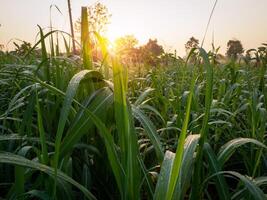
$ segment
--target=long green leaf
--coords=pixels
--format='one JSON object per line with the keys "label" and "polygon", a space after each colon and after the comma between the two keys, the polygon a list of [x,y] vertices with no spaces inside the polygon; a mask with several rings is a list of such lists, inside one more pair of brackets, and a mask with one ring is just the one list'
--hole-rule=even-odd
{"label": "long green leaf", "polygon": [[[213,151],[208,143],[205,143],[204,148],[205,155],[207,158],[209,164],[210,172],[213,174],[220,172],[222,170],[220,165]],[[221,174],[218,174],[215,178],[217,191],[219,195],[219,198],[223,200],[227,200],[230,199],[230,195],[229,193],[228,186],[224,178]]]}
{"label": "long green leaf", "polygon": [[221,147],[218,154],[218,161],[222,167],[226,161],[230,158],[237,148],[248,143],[251,143],[256,145],[265,149],[267,149],[267,146],[257,140],[250,138],[237,138],[228,142]]}
{"label": "long green leaf", "polygon": [[198,134],[195,134],[187,136],[184,146],[184,150],[182,162],[181,170],[180,170],[178,182],[176,186],[174,196],[178,198],[176,199],[184,199],[187,191],[190,186],[192,176],[194,167],[193,167],[195,159],[195,152],[199,141],[200,135]]}
{"label": "long green leaf", "polygon": [[40,136],[40,141],[42,149],[42,154],[43,164],[48,164],[48,153],[46,141],[45,133],[43,125],[42,112],[40,107],[39,100],[37,92],[36,93],[36,104],[37,114],[38,128]]}
{"label": "long green leaf", "polygon": [[[111,134],[101,120],[93,113],[77,101],[73,98],[73,102],[78,105],[82,108],[86,109],[86,115],[91,119],[98,129],[100,134],[103,139],[105,143],[105,147],[106,147],[109,160],[111,166],[119,188],[119,189],[122,195],[123,193],[123,188],[125,184],[124,185],[123,179],[125,176],[125,172],[120,162],[120,160],[116,150],[116,145]],[[60,90],[38,79],[34,79],[34,81],[38,82],[39,84],[48,89],[53,93],[57,95],[59,95],[66,98],[66,94]]]}
{"label": "long green leaf", "polygon": [[132,108],[133,114],[140,122],[144,128],[152,144],[155,149],[158,160],[161,163],[163,161],[164,155],[163,151],[163,147],[161,143],[160,138],[157,132],[156,128],[152,122],[141,110],[136,107],[132,105]]}
{"label": "long green leaf", "polygon": [[195,86],[196,78],[193,77],[192,82],[191,81],[190,93],[188,97],[187,102],[185,117],[183,124],[182,129],[178,142],[178,144],[175,156],[173,165],[171,170],[170,179],[168,186],[166,197],[167,200],[171,200],[173,197],[174,192],[177,182],[179,178],[179,175],[182,164],[182,159],[183,157],[185,140],[187,133],[187,129],[189,121],[191,105],[192,102],[193,92]]}
{"label": "long green leaf", "polygon": [[31,168],[45,173],[51,176],[55,176],[55,174],[58,178],[71,184],[77,188],[85,194],[88,199],[96,199],[93,194],[84,187],[70,177],[65,174],[59,170],[58,170],[57,174],[56,174],[54,169],[46,165],[40,164],[40,163],[29,160],[21,156],[16,155],[11,153],[4,152],[0,152],[0,163],[11,164],[15,165],[20,166]]}
{"label": "long green leaf", "polygon": [[173,165],[175,154],[170,151],[166,151],[165,154],[164,159],[162,163],[160,172],[157,183],[155,191],[154,198],[152,199],[159,200],[166,199],[166,194],[168,189],[168,185],[170,180],[170,173]]}
{"label": "long green leaf", "polygon": [[[69,112],[71,109],[72,104],[74,97],[77,92],[80,82],[84,79],[89,77],[91,74],[91,78],[95,76],[94,75],[98,74],[97,72],[90,70],[83,70],[73,76],[68,85],[66,93],[63,104],[61,109],[60,116],[58,124],[58,126],[56,134],[55,147],[54,166],[56,171],[54,172],[57,172],[58,162],[60,150],[61,142],[62,137],[64,129],[69,113]],[[99,77],[103,78],[100,76],[99,76]]]}
{"label": "long green leaf", "polygon": [[247,177],[235,171],[222,171],[217,173],[216,173],[209,177],[204,181],[204,183],[215,176],[218,176],[220,174],[230,175],[231,176],[239,179],[244,184],[246,188],[249,192],[253,199],[258,200],[264,200],[266,199],[266,195],[264,193],[257,185],[253,180],[251,177]]}
{"label": "long green leaf", "polygon": [[82,109],[77,113],[76,117],[72,123],[72,125],[67,132],[62,142],[62,147],[60,151],[60,157],[65,155],[68,151],[71,151],[74,145],[80,140],[82,136],[88,132],[89,129],[93,127],[93,123],[90,118],[86,115],[86,111],[84,110],[88,109],[98,117],[102,116],[107,113],[107,109],[110,107],[113,102],[113,95],[109,89],[106,88],[99,91],[97,91],[91,96],[90,97],[88,101],[83,104],[84,108],[80,108]]}
{"label": "long green leaf", "polygon": [[126,95],[127,89],[127,74],[125,70],[116,60],[113,60],[113,70],[114,92],[114,99],[115,117],[117,129],[119,137],[121,151],[122,165],[125,171],[126,176],[124,180],[125,185],[124,186],[124,191],[123,198],[126,199],[132,199],[132,200],[140,198],[140,186],[141,178],[140,176],[141,170],[140,166],[138,162],[138,155],[139,157],[137,138],[135,131],[135,128],[133,122],[131,110],[127,103]]}
{"label": "long green leaf", "polygon": [[201,199],[201,191],[199,188],[201,184],[201,176],[202,164],[203,152],[204,144],[207,138],[208,134],[208,124],[210,112],[211,105],[213,98],[212,92],[213,84],[213,69],[209,61],[208,55],[204,49],[201,48],[199,49],[200,55],[203,58],[204,66],[206,70],[206,77],[205,98],[205,112],[203,121],[200,133],[200,137],[199,146],[197,153],[196,163],[193,178],[193,182],[191,196],[190,198],[193,200],[196,199]]}

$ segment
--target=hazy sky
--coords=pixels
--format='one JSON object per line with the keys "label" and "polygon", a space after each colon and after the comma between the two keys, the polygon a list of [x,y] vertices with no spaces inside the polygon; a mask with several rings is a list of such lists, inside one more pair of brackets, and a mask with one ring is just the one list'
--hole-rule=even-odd
{"label": "hazy sky", "polygon": [[[135,35],[141,44],[145,42],[150,38],[157,38],[159,42],[167,49],[177,49],[180,54],[184,54],[184,45],[190,36],[194,36],[201,40],[203,36],[210,12],[215,0],[99,0],[107,6],[112,16],[108,34],[111,40],[117,37],[127,34],[131,34]],[[267,0],[219,0],[212,19],[209,29],[204,47],[210,48],[212,34],[214,31],[215,44],[221,47],[221,53],[225,54],[227,40],[235,38],[241,40],[245,49],[247,49],[259,46],[263,42],[267,42]],[[10,39],[15,38],[28,41],[33,42],[38,31],[37,24],[46,27],[49,25],[49,8],[51,4],[56,4],[61,10],[63,15],[59,14],[54,7],[52,10],[53,24],[57,28],[69,31],[69,24],[67,12],[67,0],[0,0],[0,38],[0,44],[6,44]],[[72,0],[73,17],[76,19],[80,16],[80,7],[93,4],[97,1],[90,0]]]}

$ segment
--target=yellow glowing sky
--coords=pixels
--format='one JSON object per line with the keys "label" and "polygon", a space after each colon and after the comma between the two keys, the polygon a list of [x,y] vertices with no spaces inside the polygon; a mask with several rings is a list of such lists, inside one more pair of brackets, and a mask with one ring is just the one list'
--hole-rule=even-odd
{"label": "yellow glowing sky", "polygon": [[[108,35],[111,40],[126,34],[131,34],[135,35],[141,44],[146,42],[149,38],[157,38],[160,44],[164,46],[166,50],[172,50],[177,49],[180,54],[184,54],[184,45],[190,36],[194,36],[201,40],[203,36],[208,19],[214,0],[103,0],[99,0],[107,6],[112,16],[109,28]],[[212,32],[214,32],[215,40],[215,44],[221,46],[221,53],[225,54],[227,40],[235,38],[241,40],[245,48],[247,49],[259,46],[263,42],[267,42],[267,14],[266,10],[267,6],[267,0],[219,0],[213,17],[209,29],[204,47],[209,49],[211,45]],[[63,16],[53,9],[52,13],[53,21],[53,25],[59,29],[69,31],[69,25],[67,11],[67,0],[0,0],[0,25],[0,44],[6,44],[11,38],[17,38],[33,42],[38,30],[36,25],[38,24],[46,28],[49,24],[49,8],[51,4],[55,4],[61,9]],[[72,0],[73,16],[75,20],[80,16],[80,7],[92,4],[96,2],[91,0]]]}

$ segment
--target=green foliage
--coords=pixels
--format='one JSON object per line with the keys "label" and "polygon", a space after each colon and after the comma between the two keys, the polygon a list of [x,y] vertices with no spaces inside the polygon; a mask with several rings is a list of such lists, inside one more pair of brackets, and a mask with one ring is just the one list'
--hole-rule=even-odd
{"label": "green foliage", "polygon": [[[168,199],[266,199],[266,123],[267,96],[266,83],[266,47],[250,51],[251,58],[245,58],[244,62],[229,61],[224,64],[216,60],[216,52],[207,52],[203,49],[191,48],[186,61],[171,54],[165,56],[165,60],[175,59],[175,62],[162,62],[163,50],[156,40],[151,40],[141,48],[133,47],[142,56],[152,59],[155,63],[146,63],[150,70],[137,77],[136,73],[128,77],[128,69],[118,58],[108,55],[107,42],[100,34],[95,33],[95,37],[101,45],[101,50],[107,59],[95,62],[91,53],[92,47],[88,24],[87,10],[83,8],[82,21],[82,55],[78,58],[70,56],[68,40],[65,34],[65,54],[60,53],[55,45],[54,53],[48,51],[47,40],[54,37],[57,42],[59,31],[51,30],[47,33],[39,26],[40,37],[36,44],[23,49],[23,53],[1,52],[0,63],[0,183],[1,198],[10,199]],[[36,56],[36,48],[40,45],[40,55]]]}

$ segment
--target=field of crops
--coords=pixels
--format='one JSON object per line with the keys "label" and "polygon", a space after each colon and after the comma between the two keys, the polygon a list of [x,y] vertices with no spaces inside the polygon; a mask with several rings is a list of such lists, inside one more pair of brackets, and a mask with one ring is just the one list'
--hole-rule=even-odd
{"label": "field of crops", "polygon": [[[82,22],[81,55],[72,55],[67,41],[68,35],[59,31],[44,32],[40,27],[37,44],[30,48],[26,43],[13,52],[0,52],[0,199],[63,199],[67,200],[76,199],[127,199],[183,200],[214,199],[227,200],[231,199],[262,200],[267,199],[267,139],[266,135],[267,117],[267,50],[266,46],[250,51],[251,56],[219,62],[216,51],[208,52],[201,48],[193,48],[186,59],[176,58],[167,63],[162,62],[155,66],[142,65],[129,67],[108,52],[106,44],[100,35],[94,34],[102,53],[102,59],[93,60],[90,42],[87,37],[89,29]],[[65,49],[60,53],[58,39],[60,34],[64,35]]]}

